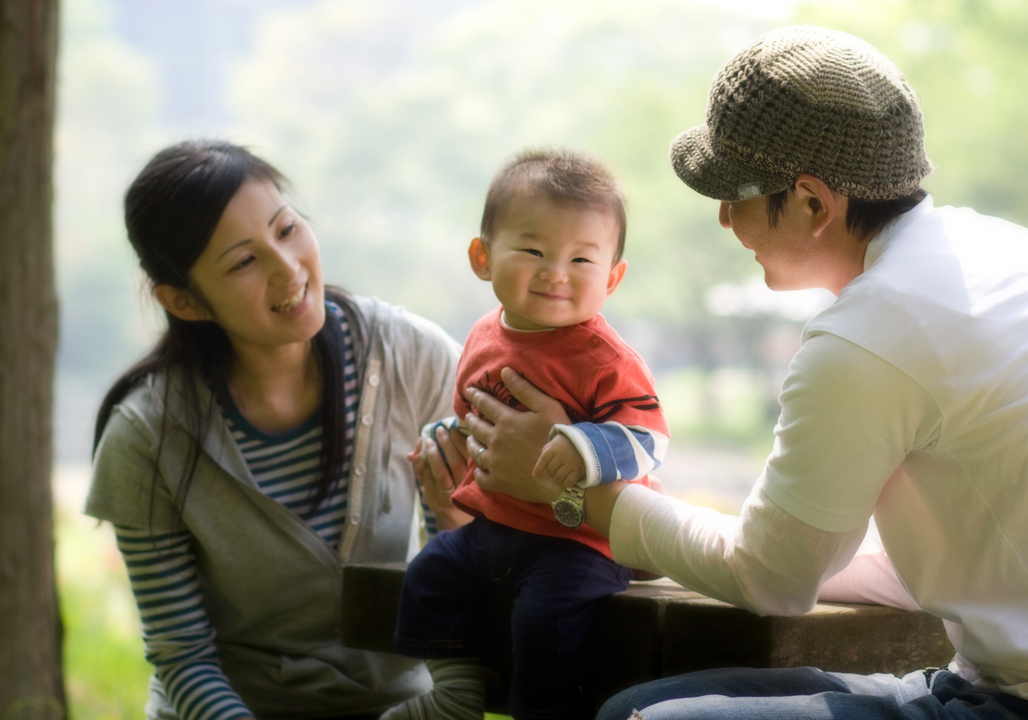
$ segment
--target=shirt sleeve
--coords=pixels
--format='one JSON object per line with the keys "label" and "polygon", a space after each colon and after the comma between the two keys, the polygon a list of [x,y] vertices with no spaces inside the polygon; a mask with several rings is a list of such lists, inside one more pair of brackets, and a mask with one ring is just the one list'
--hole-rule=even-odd
{"label": "shirt sleeve", "polygon": [[595,380],[595,394],[591,422],[579,422],[572,425],[556,424],[549,435],[564,434],[572,442],[584,460],[586,468],[585,487],[621,480],[639,480],[658,467],[665,457],[668,444],[668,426],[656,393],[654,380],[642,359],[633,354],[629,356],[621,355],[619,361],[604,367]]}
{"label": "shirt sleeve", "polygon": [[933,401],[919,385],[886,361],[836,336],[822,335],[809,339],[794,359],[782,391],[782,411],[773,452],[738,517],[694,506],[640,487],[627,487],[620,495],[611,520],[611,549],[616,562],[671,577],[684,586],[760,614],[786,615],[807,612],[817,600],[820,585],[847,565],[861,544],[880,489],[912,449],[930,443],[938,431],[940,415]]}
{"label": "shirt sleeve", "polygon": [[921,609],[900,580],[883,546],[872,517],[866,536],[852,559],[844,569],[823,583],[819,591],[819,601],[881,605],[914,611]]}
{"label": "shirt sleeve", "polygon": [[660,466],[666,454],[668,443],[668,435],[653,429],[640,426],[628,426],[617,422],[591,423],[585,422],[572,425],[559,424],[554,426],[550,435],[551,439],[558,434],[563,434],[572,442],[585,462],[586,474],[584,485],[587,487],[619,480],[631,481],[641,479]]}
{"label": "shirt sleeve", "polygon": [[792,361],[780,395],[782,410],[775,432],[775,442],[762,478],[767,494],[780,507],[806,523],[829,531],[843,531],[864,525],[873,512],[882,489],[912,451],[930,446],[937,439],[943,416],[931,396],[909,376],[875,354],[832,334],[819,334],[808,338]]}
{"label": "shirt sleeve", "polygon": [[[408,314],[408,319],[415,331],[414,349],[418,358],[414,365],[417,375],[412,384],[422,390],[418,421],[423,441],[434,441],[434,437],[425,434],[431,427],[432,431],[440,420],[451,421],[453,399],[457,365],[461,350],[460,345],[435,324],[416,315]],[[426,535],[429,539],[438,533],[438,520],[426,502],[420,484],[415,483]]]}
{"label": "shirt sleeve", "polygon": [[222,673],[214,643],[215,633],[204,608],[188,531],[154,534],[145,530],[116,526],[116,540],[127,567],[132,590],[140,613],[146,658],[154,667],[155,673],[181,720],[232,720],[252,715]]}

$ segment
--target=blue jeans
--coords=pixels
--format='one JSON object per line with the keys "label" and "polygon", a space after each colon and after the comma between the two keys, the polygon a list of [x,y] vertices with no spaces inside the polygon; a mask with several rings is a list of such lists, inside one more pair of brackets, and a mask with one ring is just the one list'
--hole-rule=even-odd
{"label": "blue jeans", "polygon": [[985,692],[946,670],[937,670],[928,677],[927,671],[917,671],[900,678],[888,674],[864,675],[825,672],[812,668],[768,669],[730,668],[694,672],[638,685],[610,698],[601,709],[596,720],[690,720],[702,718],[721,720],[865,720],[1028,720],[1028,701],[1000,692]]}
{"label": "blue jeans", "polygon": [[592,548],[572,540],[539,536],[479,518],[455,531],[439,533],[411,562],[405,575],[394,642],[395,652],[415,658],[474,657],[483,654],[485,640],[485,611],[490,593],[501,591],[514,595],[511,628],[514,660],[508,709],[515,719],[550,720],[593,718],[594,704],[588,691],[588,666],[584,654],[596,601],[627,587],[633,573]]}

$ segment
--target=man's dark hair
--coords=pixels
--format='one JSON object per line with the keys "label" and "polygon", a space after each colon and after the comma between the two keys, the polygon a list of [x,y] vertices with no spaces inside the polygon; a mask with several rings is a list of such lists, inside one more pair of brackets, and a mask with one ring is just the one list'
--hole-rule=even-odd
{"label": "man's dark hair", "polygon": [[620,260],[624,248],[627,225],[623,188],[614,176],[601,162],[587,155],[566,149],[551,150],[530,150],[519,154],[497,173],[489,188],[482,217],[480,232],[483,242],[488,242],[495,226],[512,200],[521,196],[541,195],[557,203],[571,203],[610,211],[618,224],[618,242],[614,258],[615,263]]}
{"label": "man's dark hair", "polygon": [[[903,197],[886,200],[871,200],[849,197],[846,218],[846,228],[863,240],[869,240],[876,234],[890,221],[913,208],[923,200],[927,194],[923,189],[919,188]],[[774,229],[783,212],[788,193],[795,191],[795,183],[791,188],[767,196],[767,213],[769,224]]]}

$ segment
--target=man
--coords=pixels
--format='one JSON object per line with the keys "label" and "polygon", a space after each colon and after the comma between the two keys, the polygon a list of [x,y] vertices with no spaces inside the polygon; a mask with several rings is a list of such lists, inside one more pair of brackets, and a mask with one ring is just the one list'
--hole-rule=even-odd
{"label": "man", "polygon": [[[730,517],[615,481],[586,491],[584,521],[610,538],[615,561],[670,576],[683,585],[761,614],[801,614],[812,607],[821,585],[851,560],[873,515],[901,582],[921,607],[943,619],[958,654],[948,669],[913,673],[903,678],[832,674],[813,669],[705,671],[639,686],[609,700],[599,717],[690,718],[1028,718],[1028,230],[963,209],[936,208],[919,184],[932,168],[924,154],[921,111],[904,78],[891,62],[859,38],[818,28],[792,27],[771,32],[745,48],[721,69],[711,87],[706,124],[679,135],[671,148],[672,164],[686,185],[721,202],[719,219],[760,262],[773,290],[825,287],[839,296],[834,305],[809,322],[783,388],[775,447],[739,517]],[[507,369],[504,381],[532,412],[516,414],[482,392],[468,395],[487,420],[472,418],[468,450],[480,466],[479,485],[541,503],[558,498],[559,489],[526,479],[528,460],[561,412]]]}

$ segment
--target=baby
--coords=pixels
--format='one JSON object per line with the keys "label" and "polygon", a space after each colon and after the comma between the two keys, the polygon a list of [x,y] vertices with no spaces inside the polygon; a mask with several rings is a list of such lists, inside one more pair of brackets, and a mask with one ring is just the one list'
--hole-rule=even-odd
{"label": "baby", "polygon": [[474,481],[474,464],[453,496],[454,504],[476,517],[469,525],[436,536],[411,563],[405,577],[395,638],[397,653],[427,659],[435,690],[389,711],[383,718],[481,717],[483,690],[477,659],[482,654],[482,615],[489,593],[502,589],[513,593],[512,634],[515,653],[509,711],[515,719],[591,718],[594,714],[584,653],[595,602],[627,587],[633,572],[613,562],[607,540],[582,523],[584,487],[616,480],[647,481],[646,474],[659,465],[667,448],[667,425],[656,396],[652,376],[639,356],[607,324],[599,311],[623,278],[627,264],[621,257],[627,231],[622,190],[610,172],[597,161],[567,150],[522,153],[498,172],[488,191],[479,237],[473,239],[468,252],[473,272],[491,284],[501,305],[477,322],[467,338],[458,371],[454,409],[461,420],[472,408],[464,395],[467,387],[481,388],[515,407],[520,407],[500,380],[500,369],[510,367],[564,406],[571,423],[554,427],[533,471],[557,479],[566,489],[550,507],[483,490]]}

